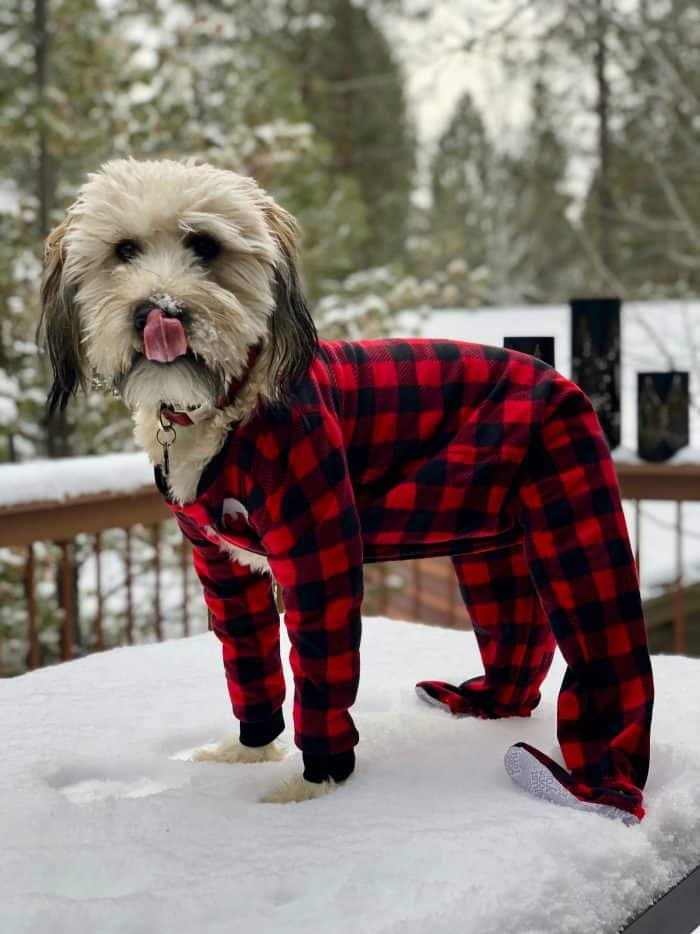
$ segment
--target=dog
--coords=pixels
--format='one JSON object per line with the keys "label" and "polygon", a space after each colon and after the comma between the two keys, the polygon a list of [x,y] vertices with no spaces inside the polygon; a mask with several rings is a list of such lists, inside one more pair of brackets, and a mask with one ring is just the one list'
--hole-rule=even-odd
{"label": "dog", "polygon": [[48,407],[61,409],[94,372],[109,383],[133,412],[136,440],[154,463],[156,482],[192,547],[212,626],[222,643],[225,674],[240,737],[199,751],[194,757],[243,762],[279,760],[284,691],[273,577],[283,594],[295,686],[294,727],[305,770],[262,799],[289,802],[315,797],[346,781],[353,772],[358,734],[350,713],[358,689],[363,563],[435,555],[450,555],[481,651],[486,673],[463,682],[424,681],[415,687],[420,698],[456,716],[530,717],[557,643],[569,666],[559,700],[559,740],[568,771],[531,746],[518,742],[506,752],[506,768],[517,784],[542,798],[635,821],[642,818],[653,691],[638,585],[612,463],[599,423],[584,393],[555,370],[524,354],[465,342],[416,340],[330,342],[319,340],[303,292],[297,267],[298,224],[254,180],[204,164],[125,159],[110,162],[88,178],[63,221],[47,238],[42,286],[42,327],[54,374]]}

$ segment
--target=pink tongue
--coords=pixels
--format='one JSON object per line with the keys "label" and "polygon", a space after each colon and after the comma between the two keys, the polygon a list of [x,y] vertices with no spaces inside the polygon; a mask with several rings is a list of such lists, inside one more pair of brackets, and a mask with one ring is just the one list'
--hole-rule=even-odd
{"label": "pink tongue", "polygon": [[149,360],[166,363],[172,361],[186,353],[188,348],[186,336],[181,321],[176,318],[168,317],[161,308],[155,307],[149,311],[143,334],[146,355]]}

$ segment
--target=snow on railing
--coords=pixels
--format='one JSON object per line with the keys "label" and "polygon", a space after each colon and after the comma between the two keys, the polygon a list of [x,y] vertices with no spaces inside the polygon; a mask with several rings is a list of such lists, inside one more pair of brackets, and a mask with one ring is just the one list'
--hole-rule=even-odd
{"label": "snow on railing", "polygon": [[94,456],[31,461],[15,464],[0,464],[0,507],[17,504],[63,501],[97,493],[128,493],[144,487],[153,486],[153,469],[144,453],[125,453]]}

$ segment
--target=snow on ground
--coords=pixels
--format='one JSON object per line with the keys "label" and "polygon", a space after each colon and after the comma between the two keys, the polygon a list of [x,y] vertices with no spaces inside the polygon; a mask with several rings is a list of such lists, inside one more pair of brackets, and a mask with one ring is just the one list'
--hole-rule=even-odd
{"label": "snow on ground", "polygon": [[25,503],[61,501],[85,495],[107,492],[121,493],[130,492],[154,484],[153,469],[144,453],[124,453],[98,456],[44,460],[0,465],[0,507]]}
{"label": "snow on ground", "polygon": [[655,658],[658,693],[646,819],[636,827],[540,802],[512,786],[501,764],[510,743],[524,739],[551,753],[555,747],[555,697],[563,670],[560,659],[546,683],[544,700],[531,720],[483,721],[453,718],[416,700],[412,684],[425,676],[460,680],[480,671],[475,642],[468,634],[373,618],[365,621],[362,683],[354,711],[361,736],[357,771],[344,787],[319,800],[289,805],[263,805],[257,799],[301,766],[296,750],[282,764],[226,765],[178,760],[185,750],[233,732],[216,638],[210,634],[161,644],[119,649],[0,683],[0,741],[5,751],[0,780],[0,930],[19,934],[60,934],[82,930],[124,934],[254,931],[258,934],[423,934],[505,934],[604,934],[615,931],[700,861],[700,750],[696,734],[700,715],[700,662],[680,657]]}

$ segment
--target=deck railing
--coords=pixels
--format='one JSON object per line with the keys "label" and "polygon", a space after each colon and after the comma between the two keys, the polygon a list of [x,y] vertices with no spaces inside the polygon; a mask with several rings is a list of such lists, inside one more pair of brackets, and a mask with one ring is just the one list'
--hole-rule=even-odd
{"label": "deck railing", "polygon": [[[44,663],[46,652],[40,624],[38,589],[46,590],[46,580],[37,580],[38,567],[52,567],[52,594],[59,634],[49,660],[68,660],[80,654],[118,644],[131,644],[143,638],[143,627],[136,633],[135,618],[148,616],[149,637],[160,641],[164,636],[163,588],[178,591],[177,610],[170,606],[168,633],[189,636],[193,617],[206,618],[200,602],[194,611],[189,598],[195,594],[190,545],[179,533],[162,498],[152,486],[125,493],[97,493],[64,500],[14,504],[0,507],[0,549],[4,549],[5,563],[10,555],[19,566],[26,613],[26,653],[20,668],[34,669]],[[89,555],[92,560],[92,592],[94,608],[88,618],[78,610],[81,573]],[[120,626],[112,618],[109,633],[105,634],[105,597],[114,596],[115,590],[121,592]],[[104,580],[105,535],[111,535],[109,550],[119,555],[119,571],[108,580]],[[134,589],[148,577],[149,607],[138,606]],[[7,673],[0,637],[0,674],[16,673],[17,664]],[[76,644],[79,615],[81,627],[80,644]],[[81,557],[76,556],[78,544]]]}
{"label": "deck railing", "polygon": [[[0,675],[35,668],[48,661],[68,659],[115,644],[130,644],[143,638],[143,624],[137,633],[134,619],[147,610],[149,638],[161,639],[166,635],[189,635],[193,618],[199,621],[195,628],[205,629],[206,617],[198,585],[193,579],[189,545],[181,538],[158,492],[151,486],[130,492],[91,494],[61,501],[14,504],[0,508],[0,561],[13,563],[23,594],[24,612],[23,657],[21,665],[3,666],[4,648],[0,640]],[[666,594],[649,603],[648,619],[652,626],[671,625],[673,652],[688,652],[688,611],[694,620],[700,612],[697,585],[686,587],[683,574],[684,502],[700,502],[700,465],[620,463],[616,465],[623,496],[632,506],[631,532],[639,564],[643,500],[671,501],[674,505],[675,576]],[[453,628],[470,628],[448,558],[367,567],[367,611],[399,618],[422,621]],[[38,549],[43,567],[51,564],[55,572],[47,601],[55,605],[54,623],[59,629],[53,653],[45,652],[46,621],[39,618],[38,591],[46,604],[47,581],[37,581]],[[122,591],[121,623],[116,629],[111,618],[109,638],[105,638],[105,592]],[[78,613],[79,586],[87,559],[91,559],[93,596],[89,615]],[[102,568],[105,536],[112,536],[110,548],[114,549],[117,534],[121,571],[106,582]],[[136,607],[135,584],[142,584],[148,578],[147,600],[153,605]],[[166,577],[169,602],[167,634],[164,630],[163,590]],[[75,643],[80,614],[80,642]],[[172,600],[175,591],[179,605],[175,610]]]}

